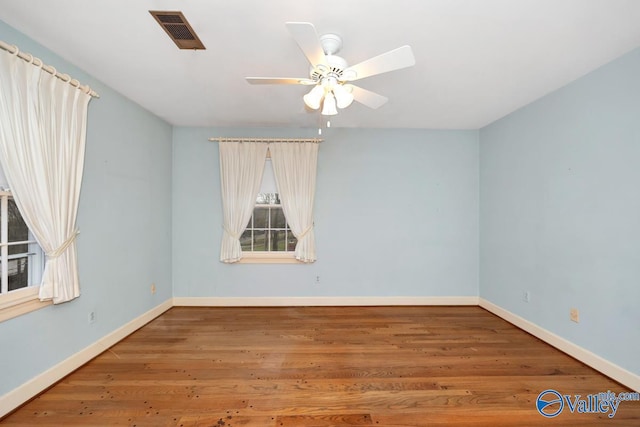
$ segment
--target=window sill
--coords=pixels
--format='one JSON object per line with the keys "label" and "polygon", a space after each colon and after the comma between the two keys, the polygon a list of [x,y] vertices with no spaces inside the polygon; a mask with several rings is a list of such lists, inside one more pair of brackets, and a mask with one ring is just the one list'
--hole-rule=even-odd
{"label": "window sill", "polygon": [[301,264],[301,262],[295,259],[293,252],[278,253],[276,252],[244,252],[242,258],[236,263],[241,264]]}
{"label": "window sill", "polygon": [[14,291],[0,297],[0,322],[2,322],[39,309],[52,304],[52,301],[40,301],[38,297],[39,287],[37,286],[27,288]]}

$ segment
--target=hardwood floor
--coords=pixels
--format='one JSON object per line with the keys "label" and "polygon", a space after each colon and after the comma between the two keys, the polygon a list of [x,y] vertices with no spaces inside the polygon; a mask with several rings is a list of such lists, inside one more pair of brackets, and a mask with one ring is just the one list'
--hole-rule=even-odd
{"label": "hardwood floor", "polygon": [[216,308],[174,307],[0,421],[4,426],[67,425],[194,426],[324,427],[329,426],[408,426],[455,425],[461,426],[640,425],[640,402],[621,402],[613,419],[598,413],[571,413],[567,405],[556,418],[547,419],[536,411],[536,399],[543,390],[552,389],[564,394],[585,396],[610,391],[631,391],[479,307],[434,307],[324,307]]}

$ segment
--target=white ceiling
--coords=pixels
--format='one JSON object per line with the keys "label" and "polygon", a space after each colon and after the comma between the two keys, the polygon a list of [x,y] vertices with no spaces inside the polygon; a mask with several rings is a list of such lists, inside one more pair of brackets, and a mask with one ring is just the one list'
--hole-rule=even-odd
{"label": "white ceiling", "polygon": [[[320,34],[331,32],[341,35],[345,46],[339,54],[352,65],[405,44],[412,46],[417,63],[414,67],[360,80],[357,85],[389,97],[389,102],[376,111],[355,103],[330,120],[335,127],[477,129],[564,85],[640,45],[640,0],[329,0],[317,1],[289,0],[0,0],[0,19],[174,125],[195,126],[259,126],[318,127],[319,113],[306,111],[301,98],[310,88],[302,86],[252,86],[245,82],[244,76],[308,77],[309,64],[284,25],[288,21],[311,21]],[[152,10],[181,10],[207,48],[204,52],[179,50],[147,11]]]}

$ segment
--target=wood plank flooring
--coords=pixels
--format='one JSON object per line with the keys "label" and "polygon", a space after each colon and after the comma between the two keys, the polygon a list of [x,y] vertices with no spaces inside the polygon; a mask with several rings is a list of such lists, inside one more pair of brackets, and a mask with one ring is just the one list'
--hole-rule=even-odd
{"label": "wood plank flooring", "polygon": [[571,413],[566,407],[556,418],[548,419],[536,412],[537,395],[548,388],[566,394],[583,396],[609,391],[631,391],[479,307],[312,307],[216,308],[174,307],[0,421],[3,426],[119,426],[236,426],[283,427],[372,426],[407,427],[442,425],[465,426],[576,426],[640,426],[640,402],[622,402],[614,418],[598,413]]}

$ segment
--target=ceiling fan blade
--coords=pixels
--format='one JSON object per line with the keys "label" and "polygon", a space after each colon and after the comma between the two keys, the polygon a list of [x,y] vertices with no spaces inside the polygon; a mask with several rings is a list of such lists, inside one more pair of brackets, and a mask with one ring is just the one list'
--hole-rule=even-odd
{"label": "ceiling fan blade", "polygon": [[317,33],[313,24],[306,22],[287,22],[286,25],[289,31],[303,52],[312,67],[322,64],[326,64],[326,58]]}
{"label": "ceiling fan blade", "polygon": [[292,84],[311,85],[315,85],[316,83],[315,81],[307,78],[286,78],[264,77],[246,77],[247,82],[251,84]]}
{"label": "ceiling fan blade", "polygon": [[354,96],[354,100],[372,109],[376,109],[385,104],[389,99],[374,92],[372,92],[354,85],[349,85],[351,88],[351,92]]}
{"label": "ceiling fan blade", "polygon": [[410,46],[406,45],[382,54],[364,61],[346,69],[343,74],[345,81],[352,81],[408,67],[415,65],[415,58]]}

